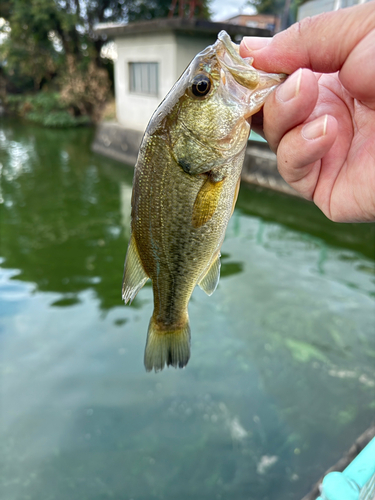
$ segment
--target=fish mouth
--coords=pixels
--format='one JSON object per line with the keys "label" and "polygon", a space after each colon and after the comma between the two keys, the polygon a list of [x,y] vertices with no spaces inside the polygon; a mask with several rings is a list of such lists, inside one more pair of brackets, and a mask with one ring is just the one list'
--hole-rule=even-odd
{"label": "fish mouth", "polygon": [[222,83],[226,86],[226,74],[230,74],[237,83],[246,89],[252,91],[259,89],[267,89],[275,86],[283,82],[288,76],[284,74],[270,74],[256,69],[252,66],[253,58],[242,58],[239,54],[239,46],[233,42],[228,34],[223,30],[218,35],[218,39],[214,46],[217,59],[221,67],[221,75]]}

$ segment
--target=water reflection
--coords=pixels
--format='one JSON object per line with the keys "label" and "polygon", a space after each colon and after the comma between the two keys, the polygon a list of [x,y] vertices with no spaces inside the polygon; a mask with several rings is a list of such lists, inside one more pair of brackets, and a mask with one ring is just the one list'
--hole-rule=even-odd
{"label": "water reflection", "polygon": [[130,229],[131,211],[131,207],[132,187],[130,183],[126,184],[125,182],[121,182],[120,185],[121,214],[121,221],[125,236],[129,241],[130,235]]}
{"label": "water reflection", "polygon": [[[119,304],[119,289],[118,276],[122,269],[129,226],[124,212],[125,202],[120,205],[119,186],[93,163],[89,147],[92,139],[91,131],[79,130],[79,142],[76,146],[72,132],[63,133],[28,129],[28,134],[17,137],[17,129],[5,128],[3,132],[2,153],[3,175],[2,189],[4,197],[1,252],[5,260],[3,266],[22,270],[17,279],[36,283],[38,290],[59,292],[64,296],[53,305],[68,305],[79,301],[78,296],[82,290],[93,288],[100,299],[102,309],[107,309]],[[130,191],[131,175],[129,171],[127,187]],[[114,283],[112,295],[108,293]],[[14,157],[19,158],[19,163],[15,163]],[[126,191],[122,186],[123,196]],[[5,134],[9,136],[6,143]],[[32,148],[33,154],[28,153]]]}
{"label": "water reflection", "polygon": [[130,308],[121,305],[121,281],[129,231],[132,170],[90,153],[91,130],[49,131],[6,121],[0,127],[1,190],[5,201],[1,204],[0,281],[0,409],[0,498],[15,500],[127,498],[152,500],[171,499],[299,500],[322,474],[372,421],[375,409],[374,270],[374,225],[336,225],[324,219],[311,204],[275,193],[243,188],[223,246],[222,280],[212,298],[197,289],[191,300],[192,358],[186,371],[167,370],[157,376],[143,372],[142,356],[152,304],[151,286],[144,287]]}

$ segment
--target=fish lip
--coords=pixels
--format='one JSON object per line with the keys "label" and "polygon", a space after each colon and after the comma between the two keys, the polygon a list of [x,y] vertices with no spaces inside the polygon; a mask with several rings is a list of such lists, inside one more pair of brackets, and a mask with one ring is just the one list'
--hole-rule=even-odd
{"label": "fish lip", "polygon": [[[225,30],[221,30],[218,35],[217,38],[217,42],[218,46],[223,45],[226,51],[226,52],[230,54],[232,59],[237,60],[237,62],[241,62],[243,60],[239,54],[239,47],[237,44],[233,43],[230,37],[226,31]],[[216,50],[217,52],[217,47]]]}
{"label": "fish lip", "polygon": [[287,75],[266,73],[260,70],[256,69],[252,66],[253,58],[249,58],[243,59],[239,53],[239,46],[233,42],[228,34],[223,29],[218,35],[218,39],[213,47],[218,61],[224,72],[228,72],[233,77],[237,84],[251,91],[257,90],[259,88],[268,88],[281,83],[286,79]]}
{"label": "fish lip", "polygon": [[[253,90],[259,85],[259,72],[251,64],[253,59],[243,59],[239,54],[239,49],[237,44],[233,43],[229,35],[223,30],[218,35],[218,39],[214,46],[215,55],[221,67],[224,71],[229,72],[236,82],[246,88]],[[243,83],[247,80],[247,84]]]}

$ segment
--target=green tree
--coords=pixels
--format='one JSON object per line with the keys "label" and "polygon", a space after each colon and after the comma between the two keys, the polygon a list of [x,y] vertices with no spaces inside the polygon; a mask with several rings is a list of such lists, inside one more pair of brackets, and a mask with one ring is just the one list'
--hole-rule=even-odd
{"label": "green tree", "polygon": [[269,14],[278,15],[282,14],[285,4],[285,0],[249,0],[248,4],[254,6],[259,14]]}
{"label": "green tree", "polygon": [[[77,65],[87,65],[94,59],[99,68],[105,63],[100,56],[101,50],[106,40],[95,33],[95,25],[104,22],[130,22],[167,16],[172,0],[1,0],[0,5],[0,17],[6,19],[7,24],[0,28],[3,32],[8,31],[6,40],[1,49],[3,62],[3,69],[17,90],[22,90],[33,85],[36,90],[45,82],[54,77],[65,64],[68,56],[73,56]],[[203,0],[203,17],[209,17],[208,0]]]}
{"label": "green tree", "polygon": [[[95,11],[92,2],[49,0],[9,0],[5,4],[1,4],[0,11],[0,16],[7,20],[7,24],[3,26],[3,31],[8,30],[8,35],[2,46],[2,54],[4,70],[16,90],[23,90],[29,86],[31,79],[36,90],[45,82],[49,80],[64,66],[67,56],[72,55],[79,64],[86,60],[94,58],[99,65],[103,64],[100,60],[100,51],[104,42],[95,35],[93,29],[94,23],[104,21],[104,8],[97,3]],[[103,2],[108,5],[109,1]]]}
{"label": "green tree", "polygon": [[248,0],[247,5],[250,5],[256,8],[258,14],[270,14],[279,16],[281,19],[281,29],[285,29],[291,24],[296,21],[297,16],[298,6],[302,4],[305,0]]}
{"label": "green tree", "polygon": [[[168,16],[172,0],[0,0],[0,18],[6,21],[0,26],[0,34],[6,35],[0,45],[0,98],[20,114],[39,123],[59,126],[85,123],[98,120],[109,93],[110,83],[109,75],[113,73],[113,62],[101,57],[101,50],[107,40],[95,32],[95,27],[98,23],[109,22],[131,22]],[[35,92],[48,88],[52,94],[39,99],[28,98],[11,100],[6,95],[18,93]],[[208,0],[203,0],[201,13],[205,18],[209,17]]]}

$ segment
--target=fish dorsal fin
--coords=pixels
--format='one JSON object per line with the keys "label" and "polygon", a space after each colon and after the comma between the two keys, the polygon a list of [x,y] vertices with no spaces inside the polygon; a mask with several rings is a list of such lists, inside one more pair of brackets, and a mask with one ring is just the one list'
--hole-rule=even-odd
{"label": "fish dorsal fin", "polygon": [[135,241],[134,235],[132,235],[129,244],[125,261],[124,276],[122,290],[122,297],[125,303],[131,303],[141,288],[142,288],[149,278],[143,268]]}
{"label": "fish dorsal fin", "polygon": [[215,183],[209,176],[202,186],[196,197],[193,208],[192,223],[193,227],[198,228],[202,226],[210,220],[215,213],[223,187],[224,179]]}
{"label": "fish dorsal fin", "polygon": [[214,259],[206,273],[203,277],[198,284],[203,291],[209,296],[213,294],[216,289],[219,282],[220,274],[220,269],[221,265],[220,260],[220,251]]}

